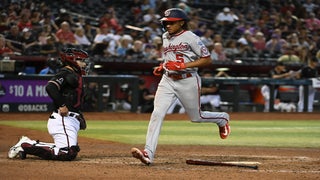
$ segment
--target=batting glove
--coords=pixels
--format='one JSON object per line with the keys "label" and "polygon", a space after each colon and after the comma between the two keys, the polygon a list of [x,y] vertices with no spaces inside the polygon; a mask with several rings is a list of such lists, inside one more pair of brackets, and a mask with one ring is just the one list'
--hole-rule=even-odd
{"label": "batting glove", "polygon": [[165,65],[165,66],[168,70],[177,71],[181,70],[186,68],[184,63],[182,62],[168,61]]}
{"label": "batting glove", "polygon": [[153,73],[155,76],[161,76],[163,71],[163,64],[160,64],[160,65],[154,68]]}

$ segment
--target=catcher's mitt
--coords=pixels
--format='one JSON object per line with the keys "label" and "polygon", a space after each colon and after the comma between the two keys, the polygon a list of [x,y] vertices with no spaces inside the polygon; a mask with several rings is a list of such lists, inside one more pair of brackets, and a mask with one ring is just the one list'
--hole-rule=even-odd
{"label": "catcher's mitt", "polygon": [[80,125],[80,130],[85,130],[87,126],[86,123],[86,121],[82,114],[78,116],[77,117],[78,121],[79,119]]}

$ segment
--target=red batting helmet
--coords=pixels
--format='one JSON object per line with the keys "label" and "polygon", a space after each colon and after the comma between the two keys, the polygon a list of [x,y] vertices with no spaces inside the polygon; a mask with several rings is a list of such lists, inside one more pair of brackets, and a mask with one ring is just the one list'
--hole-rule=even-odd
{"label": "red batting helmet", "polygon": [[179,20],[189,21],[189,19],[186,13],[182,9],[178,8],[173,8],[169,9],[164,12],[164,17],[159,21],[181,21]]}

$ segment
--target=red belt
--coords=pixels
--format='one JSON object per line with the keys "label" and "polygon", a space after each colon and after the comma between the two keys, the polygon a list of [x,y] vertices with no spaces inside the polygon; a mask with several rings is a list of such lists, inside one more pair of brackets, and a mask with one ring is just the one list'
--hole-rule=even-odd
{"label": "red belt", "polygon": [[174,80],[179,80],[187,78],[192,77],[192,73],[186,73],[182,74],[168,74],[167,76]]}

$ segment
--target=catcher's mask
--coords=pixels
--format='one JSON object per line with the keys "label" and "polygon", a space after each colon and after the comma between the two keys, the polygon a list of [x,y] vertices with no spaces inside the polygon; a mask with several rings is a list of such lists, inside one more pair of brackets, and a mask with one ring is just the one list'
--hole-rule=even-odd
{"label": "catcher's mask", "polygon": [[[85,75],[89,72],[90,67],[90,63],[88,53],[80,49],[72,48],[66,48],[61,54],[60,52],[60,56],[61,62],[65,65],[67,65],[73,68],[76,72],[80,74]],[[77,61],[84,62],[82,63],[78,63]],[[79,64],[83,64],[84,65],[79,65]]]}

